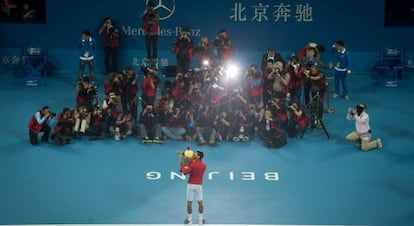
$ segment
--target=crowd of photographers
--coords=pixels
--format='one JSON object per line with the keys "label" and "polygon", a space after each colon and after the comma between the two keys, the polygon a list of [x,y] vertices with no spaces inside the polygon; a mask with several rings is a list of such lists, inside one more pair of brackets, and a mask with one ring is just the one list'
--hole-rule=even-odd
{"label": "crowd of photographers", "polygon": [[[196,141],[200,145],[208,144],[213,146],[223,141],[246,142],[256,137],[263,140],[265,145],[271,147],[279,147],[286,144],[286,135],[292,137],[303,136],[308,125],[309,113],[322,117],[323,101],[326,84],[325,75],[320,71],[320,67],[331,67],[320,62],[319,55],[323,51],[323,47],[315,44],[307,45],[303,52],[284,58],[274,49],[270,48],[263,56],[260,67],[253,64],[243,73],[233,71],[230,64],[233,52],[230,38],[225,30],[221,30],[217,36],[210,42],[207,37],[202,37],[199,44],[195,46],[193,38],[186,28],[173,44],[172,53],[177,56],[177,73],[175,78],[161,81],[155,63],[142,66],[142,78],[130,67],[122,71],[109,73],[103,84],[104,99],[99,98],[100,90],[88,76],[83,77],[76,87],[76,107],[72,109],[66,108],[50,123],[52,115],[44,113],[42,108],[32,119],[33,124],[49,126],[49,133],[43,135],[42,141],[47,141],[46,136],[50,133],[54,141],[60,145],[68,144],[72,139],[80,139],[86,135],[91,140],[110,138],[117,140],[125,139],[130,136],[139,136],[143,143],[163,143],[166,139]],[[197,66],[193,68],[188,67],[194,58]],[[305,111],[312,104],[313,111]],[[322,101],[314,101],[317,96]],[[304,103],[300,102],[304,95]]]}

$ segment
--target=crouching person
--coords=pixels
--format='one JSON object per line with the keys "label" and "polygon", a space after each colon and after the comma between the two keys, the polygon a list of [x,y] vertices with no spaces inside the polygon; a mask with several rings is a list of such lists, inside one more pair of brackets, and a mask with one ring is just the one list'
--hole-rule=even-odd
{"label": "crouching person", "polygon": [[285,145],[287,142],[285,134],[281,132],[281,130],[278,126],[270,109],[266,109],[264,113],[264,117],[260,123],[260,135],[264,143],[264,145],[270,148],[279,148]]}
{"label": "crouching person", "polygon": [[108,128],[107,116],[106,111],[101,110],[99,106],[100,105],[95,105],[92,112],[91,113],[89,125],[88,129],[86,131],[87,135],[89,135],[89,139],[92,140],[96,140],[103,139],[105,136],[106,129]]}
{"label": "crouching person", "polygon": [[74,110],[74,121],[75,123],[73,129],[73,136],[78,139],[82,138],[82,137],[85,133],[87,128],[89,127],[90,117],[90,113],[86,106],[81,106],[83,105],[79,106]]}
{"label": "crouching person", "polygon": [[118,140],[125,139],[132,134],[133,131],[135,126],[135,121],[132,116],[130,112],[124,112],[126,113],[122,113],[119,115],[115,125],[115,134],[114,139],[118,141]]}
{"label": "crouching person", "polygon": [[38,142],[38,134],[42,132],[43,132],[41,139],[42,142],[48,142],[50,135],[51,129],[53,124],[53,120],[52,120],[56,114],[51,112],[49,106],[44,106],[43,108],[36,112],[34,114],[31,118],[28,124],[29,133],[29,137],[30,143],[35,146]]}
{"label": "crouching person", "polygon": [[58,115],[57,120],[56,126],[54,128],[54,140],[57,145],[62,145],[69,144],[71,140],[72,130],[74,123],[72,111],[68,108],[64,108],[62,112]]}

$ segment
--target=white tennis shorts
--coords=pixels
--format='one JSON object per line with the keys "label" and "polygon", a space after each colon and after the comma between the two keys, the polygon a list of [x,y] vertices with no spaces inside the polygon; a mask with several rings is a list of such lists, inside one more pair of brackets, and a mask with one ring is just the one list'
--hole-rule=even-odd
{"label": "white tennis shorts", "polygon": [[203,200],[203,196],[202,185],[196,184],[187,184],[187,201],[192,201],[196,200],[197,201],[201,201]]}

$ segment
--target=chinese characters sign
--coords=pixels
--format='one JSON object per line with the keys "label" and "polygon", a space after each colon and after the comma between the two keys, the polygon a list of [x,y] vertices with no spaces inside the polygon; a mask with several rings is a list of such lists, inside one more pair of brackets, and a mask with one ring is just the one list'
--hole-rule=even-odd
{"label": "chinese characters sign", "polygon": [[313,7],[309,3],[303,4],[287,4],[282,2],[273,4],[264,4],[260,2],[250,5],[245,4],[236,2],[230,10],[230,14],[229,19],[235,22],[245,22],[249,21],[261,23],[262,22],[287,22],[291,20],[298,22],[304,22],[306,23],[313,22]]}

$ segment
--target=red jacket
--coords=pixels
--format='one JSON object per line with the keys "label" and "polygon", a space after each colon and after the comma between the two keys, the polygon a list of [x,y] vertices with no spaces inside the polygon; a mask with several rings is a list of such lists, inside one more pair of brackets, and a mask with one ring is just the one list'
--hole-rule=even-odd
{"label": "red jacket", "polygon": [[[145,76],[145,77],[141,86],[143,94],[147,97],[155,97],[158,87],[158,80],[156,79],[151,76]],[[152,83],[153,85],[153,86],[151,85]]]}
{"label": "red jacket", "polygon": [[201,161],[202,160],[196,159],[192,161],[191,161],[189,165],[187,166],[181,166],[181,171],[182,171],[184,175],[190,175],[188,181],[189,184],[197,184],[201,185],[203,181],[203,176],[206,169],[206,164]]}
{"label": "red jacket", "polygon": [[143,21],[144,19],[143,27],[144,33],[147,35],[153,35],[158,34],[159,30],[159,14],[155,12],[153,12],[153,16],[152,16],[149,14],[144,14],[142,17]]}
{"label": "red jacket", "polygon": [[[41,131],[42,127],[45,123],[47,123],[48,120],[46,118],[43,123],[39,123],[36,119],[34,115],[33,115],[30,120],[28,124],[28,127],[30,131],[37,134]],[[43,117],[42,114],[41,117]]]}

